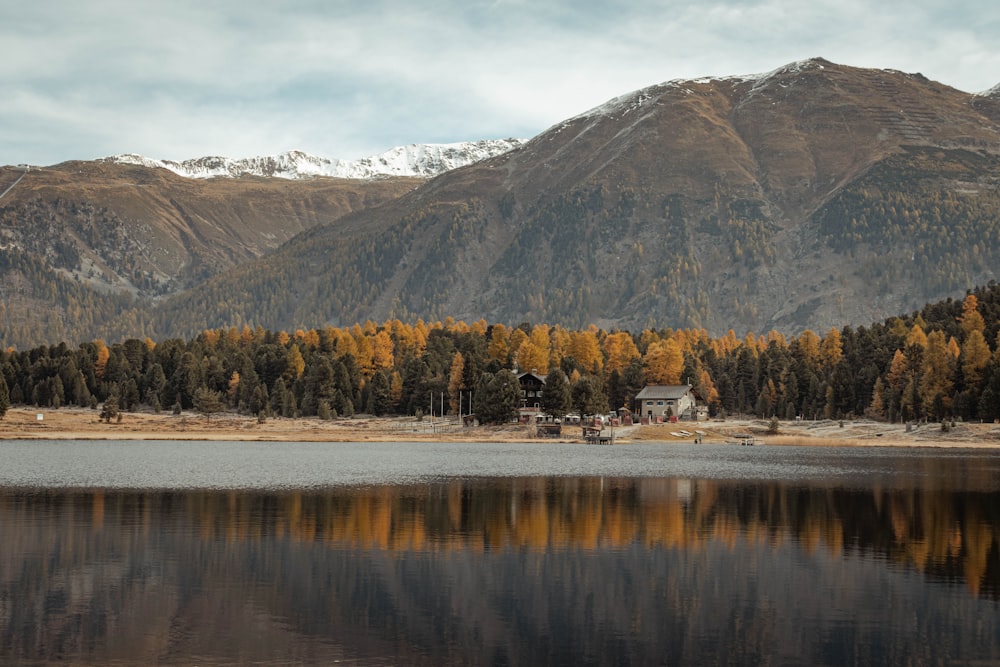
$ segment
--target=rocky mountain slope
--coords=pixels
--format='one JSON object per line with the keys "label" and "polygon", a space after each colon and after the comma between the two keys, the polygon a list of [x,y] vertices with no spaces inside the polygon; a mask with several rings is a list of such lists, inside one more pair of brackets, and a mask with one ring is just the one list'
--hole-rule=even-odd
{"label": "rocky mountain slope", "polygon": [[[114,338],[150,334],[147,313],[157,298],[192,287],[208,277],[261,256],[314,225],[328,223],[352,211],[386,202],[414,188],[422,180],[411,178],[388,178],[364,181],[324,178],[294,181],[258,178],[197,180],[183,178],[167,170],[102,162],[70,162],[45,168],[0,168],[0,192],[17,182],[0,201],[0,345],[28,346],[44,342],[79,341],[94,336]],[[117,319],[124,313],[132,313],[125,321]]]}
{"label": "rocky mountain slope", "polygon": [[568,325],[704,327],[713,332],[817,329],[871,322],[994,280],[1000,261],[1000,101],[995,93],[970,95],[916,74],[848,67],[813,58],[757,76],[667,82],[623,96],[555,126],[511,152],[444,175],[391,202],[307,231],[264,259],[212,279],[159,311],[156,328],[187,332],[221,324],[254,323],[280,328],[416,317],[558,322]]}

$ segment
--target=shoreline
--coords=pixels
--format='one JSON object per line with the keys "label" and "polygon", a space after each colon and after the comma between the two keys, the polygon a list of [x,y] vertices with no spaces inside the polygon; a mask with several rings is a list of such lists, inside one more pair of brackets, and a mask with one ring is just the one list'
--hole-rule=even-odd
{"label": "shoreline", "polygon": [[[353,418],[326,420],[315,418],[270,418],[260,424],[255,417],[222,412],[209,418],[190,412],[180,414],[143,412],[123,413],[121,422],[102,423],[97,410],[76,407],[43,410],[14,406],[0,421],[0,440],[158,440],[316,442],[486,442],[583,443],[581,427],[566,425],[561,438],[537,438],[534,426],[522,425],[463,427],[449,420],[359,416]],[[931,447],[1000,448],[1000,424],[958,423],[944,432],[938,423],[919,424],[908,429],[905,425],[862,420],[781,421],[778,434],[767,434],[768,419],[729,419],[698,422],[616,427],[616,444],[694,443],[694,431],[702,432],[702,444],[724,444],[740,433],[751,433],[761,444],[784,446]],[[685,436],[677,435],[681,430],[692,434]]]}

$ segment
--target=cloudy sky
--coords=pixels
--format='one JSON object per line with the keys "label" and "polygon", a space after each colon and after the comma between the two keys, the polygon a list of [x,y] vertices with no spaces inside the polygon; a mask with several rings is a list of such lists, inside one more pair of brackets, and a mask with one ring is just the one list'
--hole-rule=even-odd
{"label": "cloudy sky", "polygon": [[589,0],[364,0],[42,0],[0,3],[0,164],[47,164],[128,152],[175,160],[211,155],[246,157],[298,149],[329,158],[358,158],[409,143],[533,136],[553,124],[631,90],[671,79],[763,72],[816,55],[838,63],[915,72],[971,93],[1000,84],[1000,2],[977,0],[647,0],[598,2]]}

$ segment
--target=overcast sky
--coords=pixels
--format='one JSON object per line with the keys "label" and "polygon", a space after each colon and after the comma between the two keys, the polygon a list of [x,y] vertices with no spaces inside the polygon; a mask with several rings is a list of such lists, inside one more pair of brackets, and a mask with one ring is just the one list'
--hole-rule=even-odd
{"label": "overcast sky", "polygon": [[1000,83],[1000,3],[990,0],[649,0],[606,2],[583,0],[407,0],[40,0],[0,2],[0,164],[47,164],[128,152],[175,160],[211,155],[247,157],[298,149],[329,158],[358,158],[409,143],[438,143],[489,138],[528,137],[622,93],[671,79],[757,73],[817,55],[842,64],[913,71],[968,92],[981,92]]}

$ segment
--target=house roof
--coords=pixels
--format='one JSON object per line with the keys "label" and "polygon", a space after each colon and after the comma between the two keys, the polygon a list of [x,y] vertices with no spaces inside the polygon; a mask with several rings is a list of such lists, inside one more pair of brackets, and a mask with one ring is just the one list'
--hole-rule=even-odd
{"label": "house roof", "polygon": [[681,398],[689,393],[693,393],[693,388],[689,385],[647,385],[635,396],[636,400],[658,399],[677,399]]}
{"label": "house roof", "polygon": [[522,380],[524,378],[530,376],[538,379],[543,383],[545,383],[548,374],[541,374],[534,371],[529,372],[523,372],[517,375],[518,380]]}

